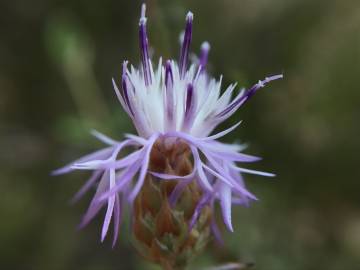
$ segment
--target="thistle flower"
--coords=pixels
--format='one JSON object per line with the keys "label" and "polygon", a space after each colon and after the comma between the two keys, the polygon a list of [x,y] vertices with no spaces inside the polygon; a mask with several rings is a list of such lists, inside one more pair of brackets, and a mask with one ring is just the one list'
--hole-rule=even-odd
{"label": "thistle flower", "polygon": [[[255,174],[270,177],[274,174],[242,168],[237,164],[258,161],[258,157],[241,153],[244,147],[238,144],[227,144],[218,140],[235,129],[240,123],[214,135],[210,135],[217,126],[231,116],[268,82],[282,78],[282,75],[271,76],[259,81],[250,88],[235,94],[236,84],[231,84],[222,92],[222,77],[218,80],[209,76],[206,70],[207,61],[210,45],[205,41],[201,46],[200,57],[196,63],[188,65],[188,58],[192,36],[193,15],[190,11],[186,16],[185,32],[183,36],[179,62],[168,60],[163,65],[161,57],[155,70],[149,55],[149,43],[146,29],[145,4],[143,4],[139,24],[139,34],[141,57],[141,66],[138,70],[132,66],[128,69],[128,61],[124,61],[120,88],[113,79],[113,85],[118,99],[124,110],[131,119],[137,131],[137,135],[125,134],[125,140],[118,141],[96,131],[91,133],[108,147],[89,154],[54,172],[54,174],[62,174],[77,170],[92,170],[91,177],[75,196],[75,201],[94,186],[98,187],[80,226],[86,225],[103,207],[107,207],[101,234],[101,241],[106,237],[112,219],[114,226],[114,245],[116,241],[124,206],[130,207],[133,222],[132,226],[135,237],[147,251],[141,253],[152,260],[160,263],[166,268],[171,256],[176,256],[205,243],[211,229],[215,236],[219,238],[219,231],[216,225],[213,208],[215,203],[220,203],[223,220],[228,230],[232,232],[231,211],[232,204],[239,205],[247,205],[250,201],[258,199],[246,187],[241,174]],[[159,254],[166,249],[171,250],[171,255]],[[174,248],[174,241],[179,244]]]}

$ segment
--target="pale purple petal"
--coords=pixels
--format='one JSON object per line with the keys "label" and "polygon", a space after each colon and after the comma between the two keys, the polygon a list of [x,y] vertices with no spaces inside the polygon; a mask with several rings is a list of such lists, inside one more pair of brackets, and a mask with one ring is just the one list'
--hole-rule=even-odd
{"label": "pale purple petal", "polygon": [[268,177],[273,177],[277,176],[275,174],[261,171],[248,169],[235,166],[232,166],[230,167],[237,171],[244,173],[252,174],[257,175]]}
{"label": "pale purple petal", "polygon": [[79,228],[83,228],[85,226],[91,221],[104,205],[104,202],[99,201],[98,199],[104,191],[108,188],[109,184],[108,178],[110,173],[106,172],[105,171],[100,181],[95,194],[89,206],[87,211],[83,217],[81,222],[79,226]]}
{"label": "pale purple petal", "polygon": [[150,139],[149,140],[148,144],[146,147],[145,155],[142,161],[140,173],[138,180],[135,186],[129,196],[129,202],[132,203],[143,185],[148,168],[149,164],[150,155],[152,148],[152,147],[156,140],[159,136],[159,134],[155,133],[157,134],[152,135]]}
{"label": "pale purple petal", "polygon": [[203,165],[205,169],[209,170],[208,171],[226,184],[232,187],[234,187],[234,191],[237,191],[245,196],[246,196],[254,200],[258,200],[257,199],[253,194],[246,190],[246,189],[230,179],[228,179],[224,176],[211,169],[211,168],[205,165]]}
{"label": "pale purple petal", "polygon": [[220,204],[221,206],[223,218],[224,222],[227,227],[229,231],[233,232],[233,228],[231,220],[231,187],[224,183],[221,183],[219,187]]}
{"label": "pale purple petal", "polygon": [[115,194],[115,198],[114,215],[114,224],[113,222],[114,228],[114,233],[112,247],[114,247],[118,238],[119,227],[121,222],[121,217],[122,213],[121,212],[121,208],[119,196],[118,194]]}
{"label": "pale purple petal", "polygon": [[177,201],[180,197],[185,188],[189,183],[193,181],[193,178],[188,178],[183,180],[178,182],[178,183],[172,192],[169,198],[169,203],[171,207],[174,207]]}
{"label": "pale purple petal", "polygon": [[114,140],[106,135],[94,129],[92,131],[91,129],[91,134],[102,142],[106,144],[111,145],[111,146],[119,143],[118,141]]}
{"label": "pale purple petal", "polygon": [[[115,201],[115,195],[114,195],[108,198],[108,204],[106,213],[102,229],[101,236],[101,241],[103,241],[104,240],[108,230],[111,219],[113,212]],[[109,187],[110,191],[114,186],[115,184],[115,170],[111,169],[109,173],[110,175]]]}
{"label": "pale purple petal", "polygon": [[195,209],[190,222],[189,225],[189,231],[191,231],[196,222],[198,218],[201,213],[202,209],[208,204],[211,198],[211,194],[210,193],[206,193],[206,194],[202,196],[202,197],[198,203]]}
{"label": "pale purple petal", "polygon": [[222,137],[231,132],[235,129],[240,125],[242,121],[239,121],[238,123],[227,129],[214,135],[203,138],[203,140],[215,140]]}
{"label": "pale purple petal", "polygon": [[197,148],[195,146],[191,145],[190,147],[193,155],[194,161],[194,166],[196,170],[199,177],[198,180],[199,184],[203,187],[203,189],[210,193],[213,192],[213,189],[208,180],[204,172],[203,168],[204,164],[202,164]]}
{"label": "pale purple petal", "polygon": [[83,197],[86,192],[92,187],[99,178],[103,171],[99,170],[98,171],[94,171],[92,175],[87,181],[81,188],[73,197],[71,200],[71,202],[72,204],[76,202]]}
{"label": "pale purple petal", "polygon": [[52,175],[57,175],[64,174],[70,172],[74,170],[75,169],[71,167],[76,163],[79,163],[86,162],[90,160],[107,158],[110,155],[114,148],[112,147],[107,147],[109,148],[102,149],[82,157],[79,159],[63,167],[52,172]]}
{"label": "pale purple petal", "polygon": [[112,81],[115,92],[118,99],[121,105],[127,114],[131,117],[133,113],[129,110],[128,106],[123,98],[119,89],[113,77]]}
{"label": "pale purple petal", "polygon": [[103,201],[107,199],[111,196],[115,194],[124,188],[132,179],[136,173],[137,173],[141,166],[141,160],[138,161],[133,163],[132,165],[125,169],[123,173],[116,182],[117,182],[115,186],[110,190],[101,195],[98,199],[99,201]]}

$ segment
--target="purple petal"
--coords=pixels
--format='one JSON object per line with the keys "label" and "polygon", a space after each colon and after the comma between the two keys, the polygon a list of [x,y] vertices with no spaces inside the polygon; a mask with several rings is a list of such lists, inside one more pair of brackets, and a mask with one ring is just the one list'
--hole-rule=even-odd
{"label": "purple petal", "polygon": [[[101,234],[101,243],[104,240],[108,230],[111,219],[113,212],[115,201],[115,195],[114,195],[110,197],[109,196],[107,209],[104,221]],[[110,190],[114,187],[115,183],[115,170],[113,169],[111,169],[109,173],[110,175],[110,181],[109,188]]]}
{"label": "purple petal", "polygon": [[206,193],[206,194],[202,196],[202,197],[198,203],[195,209],[190,222],[189,227],[189,231],[191,231],[197,220],[203,208],[209,203],[211,196],[211,194],[210,193]]}
{"label": "purple petal", "polygon": [[100,202],[98,199],[101,195],[107,188],[109,184],[108,181],[108,177],[109,173],[105,171],[100,181],[95,194],[89,206],[87,211],[83,217],[81,222],[79,226],[79,228],[83,228],[85,226],[93,219],[103,206],[105,202]]}
{"label": "purple petal", "polygon": [[108,169],[112,167],[115,169],[119,169],[127,167],[138,160],[142,152],[142,150],[137,150],[139,151],[134,152],[123,158],[119,160],[117,160],[112,163],[107,164],[104,168],[108,168]]}
{"label": "purple petal", "polygon": [[216,157],[232,161],[243,162],[254,162],[260,160],[261,160],[261,158],[254,156],[236,152],[235,151],[231,151],[227,149],[222,149],[218,147],[211,144],[211,142],[203,143],[199,142],[199,147],[202,152],[207,152]]}
{"label": "purple petal", "polygon": [[253,194],[248,191],[242,186],[236,183],[236,182],[226,178],[226,177],[219,173],[213,170],[209,167],[205,165],[203,165],[205,169],[206,169],[212,174],[222,181],[223,181],[223,183],[233,187],[234,191],[236,191],[243,195],[248,197],[254,200],[258,200],[257,199]]}
{"label": "purple petal", "polygon": [[129,202],[132,203],[143,185],[145,178],[149,165],[150,154],[152,149],[152,147],[156,140],[159,136],[160,135],[156,133],[149,138],[148,145],[146,146],[145,155],[142,161],[140,173],[138,180],[135,186],[129,196]]}
{"label": "purple petal", "polygon": [[114,90],[119,101],[121,105],[127,114],[131,117],[133,116],[133,114],[129,109],[128,105],[127,104],[123,98],[115,81],[113,77],[112,79],[112,83],[113,83]]}
{"label": "purple petal", "polygon": [[211,230],[213,234],[214,235],[216,240],[219,244],[223,246],[224,245],[224,241],[221,235],[220,229],[218,228],[215,218],[213,217],[211,221]]}
{"label": "purple petal", "polygon": [[179,182],[178,183],[172,192],[169,198],[169,203],[171,207],[174,207],[177,201],[187,185],[192,181],[193,181],[193,178],[190,178],[183,180]]}
{"label": "purple petal", "polygon": [[199,184],[201,185],[204,190],[210,193],[213,192],[213,189],[208,180],[208,179],[205,174],[203,168],[204,164],[202,164],[197,148],[195,146],[191,145],[190,147],[193,155],[194,163],[194,167],[199,177],[198,180]]}
{"label": "purple petal", "polygon": [[223,218],[224,222],[227,227],[229,231],[233,232],[234,231],[232,226],[231,219],[231,187],[223,183],[221,183],[219,187],[220,204],[221,206]]}
{"label": "purple petal", "polygon": [[272,173],[265,172],[254,170],[243,168],[238,167],[236,166],[232,166],[233,169],[240,172],[245,173],[258,175],[268,177],[275,177],[276,175]]}
{"label": "purple petal", "polygon": [[103,149],[84,156],[77,160],[63,167],[52,172],[52,175],[58,175],[67,173],[74,170],[72,167],[75,163],[79,163],[86,162],[90,160],[107,158],[109,156],[113,149],[113,147],[109,147],[104,149]]}
{"label": "purple petal", "polygon": [[231,180],[228,179],[224,176],[212,169],[208,166],[204,164],[203,165],[204,169],[205,169],[211,173],[213,175],[220,179],[227,184],[233,187],[234,185]]}
{"label": "purple petal", "polygon": [[125,103],[127,106],[132,115],[134,115],[134,110],[133,112],[132,106],[130,102],[129,95],[129,91],[131,91],[131,86],[130,82],[126,73],[127,69],[127,61],[124,61],[123,66],[122,83],[123,94]]}
{"label": "purple petal", "polygon": [[114,145],[119,143],[118,141],[114,140],[111,138],[105,135],[94,129],[92,130],[91,131],[91,135],[92,135],[102,142],[109,145]]}
{"label": "purple petal", "polygon": [[174,175],[170,174],[159,173],[150,171],[150,173],[154,176],[164,180],[184,180],[191,179],[193,178],[195,174],[195,170],[193,170],[190,174],[183,176]]}
{"label": "purple petal", "polygon": [[117,145],[111,156],[107,159],[103,160],[93,160],[81,163],[76,163],[70,167],[75,169],[82,170],[95,170],[105,168],[109,164],[115,163],[114,162],[116,158],[116,157],[121,150],[126,146],[132,143],[131,140],[125,140]]}
{"label": "purple petal", "polygon": [[73,197],[71,200],[71,202],[72,204],[78,201],[95,183],[99,178],[103,171],[97,170],[99,171],[94,171],[92,175],[87,181],[81,188]]}
{"label": "purple petal", "polygon": [[115,198],[114,215],[114,224],[113,222],[114,228],[114,233],[112,247],[114,247],[118,238],[119,226],[120,226],[121,218],[121,208],[119,196],[118,194],[115,194]]}
{"label": "purple petal", "polygon": [[147,140],[139,136],[138,136],[131,134],[125,134],[125,138],[126,137],[133,140],[135,142],[136,142],[141,145],[145,145],[147,142]]}
{"label": "purple petal", "polygon": [[231,132],[235,129],[240,125],[242,121],[239,121],[238,123],[227,129],[223,131],[218,133],[211,136],[206,137],[202,140],[215,140],[222,137]]}
{"label": "purple petal", "polygon": [[141,160],[138,161],[133,163],[132,165],[125,169],[123,173],[116,182],[117,182],[115,186],[110,190],[101,195],[98,199],[99,201],[103,201],[107,199],[121,190],[130,182],[136,173],[137,173],[141,166]]}

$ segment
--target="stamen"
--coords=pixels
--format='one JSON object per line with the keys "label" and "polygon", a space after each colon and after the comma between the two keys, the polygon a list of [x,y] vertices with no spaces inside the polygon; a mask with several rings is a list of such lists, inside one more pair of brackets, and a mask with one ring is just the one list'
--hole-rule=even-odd
{"label": "stamen", "polygon": [[172,72],[171,61],[169,60],[166,61],[165,72],[165,85],[167,89],[172,89],[173,87],[173,74]]}
{"label": "stamen", "polygon": [[206,41],[204,42],[203,42],[200,49],[200,53],[199,66],[201,66],[201,70],[204,70],[206,66],[208,60],[208,56],[210,49],[210,44]]}
{"label": "stamen", "polygon": [[174,112],[175,108],[174,96],[173,87],[173,82],[174,82],[172,69],[170,60],[169,59],[166,63],[165,70],[165,90],[166,114],[166,119],[167,125],[165,125],[171,129],[169,130],[174,130],[175,128]]}
{"label": "stamen", "polygon": [[190,108],[192,104],[193,94],[193,86],[190,82],[187,87],[186,106],[185,104],[185,117],[187,117],[188,116],[190,112]]}
{"label": "stamen", "polygon": [[185,104],[185,112],[183,124],[183,128],[182,126],[183,131],[187,131],[191,128],[194,121],[195,115],[196,105],[194,93],[194,88],[192,83],[189,83],[187,87],[187,92]]}
{"label": "stamen", "polygon": [[193,14],[189,11],[186,17],[186,21],[185,32],[183,40],[181,49],[179,65],[180,71],[180,78],[183,79],[186,71],[188,57],[190,45],[192,37],[192,30]]}
{"label": "stamen", "polygon": [[139,38],[140,46],[141,58],[143,69],[145,85],[149,86],[152,82],[150,66],[149,62],[150,62],[149,54],[148,49],[148,41],[146,29],[146,23],[147,19],[145,16],[146,10],[146,6],[145,2],[142,6],[141,11],[141,15],[139,23]]}

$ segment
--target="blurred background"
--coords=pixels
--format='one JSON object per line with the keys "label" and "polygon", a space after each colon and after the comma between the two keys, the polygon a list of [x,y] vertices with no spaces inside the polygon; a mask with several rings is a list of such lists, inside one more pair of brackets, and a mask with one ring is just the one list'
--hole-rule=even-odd
{"label": "blurred background", "polygon": [[[356,0],[225,0],[209,1],[147,0],[149,40],[156,60],[159,56],[177,58],[179,53],[179,33],[183,29],[185,14],[190,9],[195,15],[192,49],[197,54],[202,40],[208,40],[212,46],[209,69],[214,76],[224,75],[224,85],[238,80],[239,85],[247,87],[268,75],[284,72],[285,77],[262,90],[222,127],[227,127],[242,118],[243,125],[224,139],[229,142],[236,140],[249,143],[248,152],[265,158],[251,167],[277,173],[275,180],[258,177],[246,176],[249,187],[261,199],[249,208],[235,208],[234,213],[235,233],[225,233],[225,248],[213,244],[192,264],[192,270],[234,261],[255,263],[255,269],[273,270],[360,269],[360,181],[358,168],[360,145],[360,94],[358,81],[360,68],[360,2]],[[76,173],[60,177],[50,177],[50,171],[84,154],[101,146],[89,133],[90,128],[95,128],[115,138],[121,139],[123,132],[134,132],[133,127],[118,103],[112,90],[111,77],[120,80],[122,60],[127,59],[136,66],[139,60],[137,27],[141,1],[94,1],[2,0],[0,4],[0,206],[0,269],[22,270],[123,269],[158,269],[140,259],[129,243],[129,230],[126,224],[122,226],[118,245],[112,250],[110,239],[100,245],[100,216],[83,230],[77,231],[76,227],[91,198],[90,194],[73,207],[68,201],[85,180],[86,174]]]}

